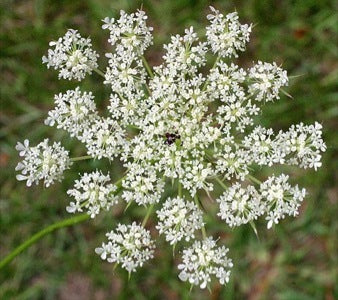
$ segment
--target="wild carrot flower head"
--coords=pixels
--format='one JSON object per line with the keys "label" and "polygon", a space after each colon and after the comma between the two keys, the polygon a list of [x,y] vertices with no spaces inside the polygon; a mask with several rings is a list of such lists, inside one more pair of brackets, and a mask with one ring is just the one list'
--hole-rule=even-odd
{"label": "wild carrot flower head", "polygon": [[[16,168],[22,173],[16,177],[20,180],[27,180],[27,185],[43,180],[46,187],[62,179],[63,173],[70,165],[83,159],[104,160],[109,167],[112,160],[119,159],[124,168],[123,176],[113,184],[109,175],[98,170],[82,174],[67,194],[73,198],[66,210],[70,213],[85,211],[93,218],[103,211],[112,209],[117,202],[130,206],[135,204],[147,209],[143,222],[119,226],[107,234],[108,240],[95,250],[103,260],[120,265],[131,273],[154,256],[155,243],[149,230],[144,227],[154,208],[158,219],[156,228],[175,249],[184,243],[181,262],[178,266],[180,279],[205,289],[215,276],[222,285],[228,283],[232,261],[227,257],[228,249],[224,246],[216,246],[219,241],[206,235],[203,202],[217,198],[209,204],[218,208],[217,215],[226,226],[234,227],[253,222],[260,217],[265,218],[269,229],[287,216],[296,216],[306,194],[305,189],[289,183],[289,176],[284,174],[272,175],[261,180],[255,175],[261,168],[288,165],[317,169],[321,166],[321,157],[326,148],[322,135],[322,126],[318,123],[293,125],[288,129],[266,128],[256,123],[265,103],[279,100],[289,82],[286,71],[276,63],[259,61],[246,68],[238,65],[237,57],[243,54],[249,41],[252,25],[240,24],[237,12],[224,15],[212,7],[205,37],[199,37],[191,25],[182,35],[173,35],[164,46],[163,63],[151,68],[144,55],[152,42],[152,28],[147,23],[147,17],[142,10],[131,14],[121,11],[119,18],[104,18],[102,28],[108,30],[110,47],[106,55],[107,65],[100,70],[97,64],[97,53],[92,48],[90,39],[82,38],[76,30],[69,30],[66,35],[51,43],[43,62],[59,71],[59,78],[82,80],[86,74],[94,71],[102,76],[102,82],[110,91],[109,102],[106,113],[98,111],[93,94],[78,87],[55,96],[55,106],[48,114],[45,124],[65,130],[83,144],[86,151],[83,156],[70,158],[67,151],[58,143],[49,144],[47,139],[35,147],[30,147],[28,140],[16,147],[23,159]],[[223,193],[217,193],[216,187],[222,187]],[[215,57],[210,62],[210,54]],[[209,71],[204,70],[211,64]]]}
{"label": "wild carrot flower head", "polygon": [[108,262],[121,264],[122,268],[124,268],[129,272],[135,272],[137,267],[141,267],[145,262],[153,257],[155,245],[153,240],[151,239],[150,232],[134,222],[129,225],[119,224],[114,232],[113,230],[105,235],[108,237],[108,244],[103,243],[101,247],[95,249],[95,252],[100,255],[102,259],[107,259]]}
{"label": "wild carrot flower head", "polygon": [[48,138],[36,146],[31,147],[28,140],[26,139],[23,144],[18,142],[15,149],[19,151],[19,155],[24,159],[18,163],[16,170],[22,172],[15,177],[19,180],[26,180],[27,186],[31,186],[33,182],[37,184],[41,180],[43,180],[45,186],[48,187],[56,181],[61,181],[63,178],[63,172],[71,166],[71,162],[68,155],[68,151],[63,148],[60,143],[54,142],[50,147]]}
{"label": "wild carrot flower head", "polygon": [[210,283],[212,276],[216,277],[222,285],[226,284],[229,280],[230,270],[233,267],[232,260],[227,257],[228,249],[223,246],[217,247],[216,241],[209,237],[201,241],[196,241],[189,247],[183,250],[182,263],[177,266],[180,271],[179,278],[183,281],[187,281],[192,285],[197,285],[204,289]]}
{"label": "wild carrot flower head", "polygon": [[59,70],[59,78],[69,79],[67,80],[75,79],[79,81],[83,79],[87,73],[91,74],[92,70],[98,66],[97,63],[98,54],[92,49],[91,38],[82,38],[77,30],[69,29],[64,36],[55,41],[50,42],[49,44],[52,48],[48,50],[47,56],[43,56],[42,59],[43,63],[46,63],[48,68],[52,67],[56,70]]}

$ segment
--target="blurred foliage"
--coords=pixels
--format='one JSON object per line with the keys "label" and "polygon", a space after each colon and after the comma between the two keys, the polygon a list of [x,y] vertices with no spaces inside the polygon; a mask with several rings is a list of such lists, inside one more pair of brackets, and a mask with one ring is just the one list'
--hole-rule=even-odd
{"label": "blurred foliage", "polygon": [[[266,106],[258,122],[276,129],[285,129],[296,122],[313,123],[316,119],[324,125],[324,136],[328,149],[324,156],[323,166],[318,172],[287,168],[277,168],[291,174],[294,181],[308,189],[308,196],[297,219],[288,218],[273,230],[267,231],[264,224],[257,224],[259,241],[249,226],[230,230],[216,218],[212,207],[206,207],[212,213],[207,219],[207,230],[215,236],[219,236],[230,249],[230,255],[235,263],[230,283],[225,287],[213,283],[212,292],[194,289],[189,294],[189,286],[179,281],[175,265],[177,258],[173,258],[170,247],[160,238],[155,259],[148,263],[128,281],[127,274],[118,268],[114,273],[110,264],[104,263],[94,253],[94,248],[101,243],[105,233],[118,222],[142,218],[143,211],[132,206],[125,216],[121,207],[96,219],[74,227],[61,230],[45,238],[18,257],[0,275],[0,299],[293,299],[338,299],[337,275],[338,271],[338,189],[337,185],[338,111],[338,3],[333,0],[251,0],[243,1],[169,0],[119,1],[103,0],[71,1],[35,0],[18,1],[2,0],[0,6],[0,95],[1,102],[0,128],[0,258],[29,236],[49,224],[66,217],[65,207],[68,202],[66,191],[80,172],[98,167],[109,171],[116,179],[121,170],[119,165],[94,162],[77,164],[66,176],[64,181],[48,189],[39,186],[28,189],[24,184],[16,181],[14,169],[18,159],[14,146],[16,142],[28,138],[35,144],[45,137],[60,141],[76,156],[82,155],[86,150],[63,132],[46,127],[42,124],[48,110],[53,106],[53,94],[77,86],[74,82],[58,81],[56,72],[47,70],[41,63],[41,57],[48,49],[48,42],[64,34],[67,28],[77,29],[85,36],[90,35],[96,48],[101,52],[101,64],[105,63],[103,52],[109,51],[106,32],[101,29],[101,20],[106,16],[117,16],[121,8],[129,12],[141,7],[145,9],[154,28],[155,44],[146,54],[151,64],[160,64],[163,43],[168,42],[171,34],[182,33],[185,27],[193,25],[199,33],[203,33],[209,4],[225,12],[238,11],[242,21],[256,24],[248,51],[239,57],[239,63],[245,67],[254,60],[275,61],[283,65],[290,75],[302,75],[293,78],[288,89],[293,99],[283,96],[281,100]],[[110,91],[102,85],[99,77],[95,74],[80,83],[83,88],[94,92],[99,107],[105,107]],[[263,177],[269,173],[264,169],[256,176]]]}

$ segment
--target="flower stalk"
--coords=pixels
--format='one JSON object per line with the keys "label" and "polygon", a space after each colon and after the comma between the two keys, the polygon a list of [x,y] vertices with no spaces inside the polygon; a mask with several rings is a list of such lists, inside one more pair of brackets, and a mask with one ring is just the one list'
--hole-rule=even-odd
{"label": "flower stalk", "polygon": [[89,215],[85,213],[84,214],[78,215],[52,224],[33,235],[12,251],[0,261],[0,270],[4,268],[6,266],[21,253],[26,250],[45,236],[52,233],[57,230],[63,228],[72,226],[79,223],[83,222],[88,219],[89,219]]}
{"label": "flower stalk", "polygon": [[92,159],[92,157],[90,156],[82,156],[78,157],[70,158],[70,161],[74,162],[77,161],[85,160]]}

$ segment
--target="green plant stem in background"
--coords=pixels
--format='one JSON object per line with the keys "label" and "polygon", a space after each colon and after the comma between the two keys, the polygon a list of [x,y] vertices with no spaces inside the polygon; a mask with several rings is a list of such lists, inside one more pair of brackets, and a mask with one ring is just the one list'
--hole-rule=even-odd
{"label": "green plant stem in background", "polygon": [[105,78],[105,74],[100,70],[97,68],[92,69],[98,74],[103,77]]}
{"label": "green plant stem in background", "polygon": [[207,238],[206,229],[205,231],[205,227],[204,225],[201,229],[202,235],[204,240],[205,239]]}
{"label": "green plant stem in background", "polygon": [[32,236],[16,248],[11,252],[3,259],[0,262],[0,270],[6,266],[8,264],[17,256],[39,240],[46,235],[58,229],[71,226],[84,221],[88,219],[90,217],[88,214],[84,213],[84,214],[79,215],[60,221],[56,223],[52,224],[38,232]]}
{"label": "green plant stem in background", "polygon": [[147,211],[146,215],[143,220],[142,225],[143,228],[146,224],[150,216],[152,211],[155,204],[154,203],[150,205]]}
{"label": "green plant stem in background", "polygon": [[78,157],[70,158],[70,159],[72,162],[77,161],[85,160],[93,158],[90,156],[82,156]]}
{"label": "green plant stem in background", "polygon": [[194,200],[196,205],[205,212],[206,212],[206,209],[204,207],[202,202],[198,196],[197,193],[194,195]]}
{"label": "green plant stem in background", "polygon": [[262,183],[262,182],[253,176],[252,175],[248,175],[249,179],[253,182],[259,185]]}
{"label": "green plant stem in background", "polygon": [[226,190],[227,189],[229,188],[224,184],[222,180],[221,180],[217,177],[215,177],[215,180],[219,183],[222,188]]}
{"label": "green plant stem in background", "polygon": [[141,56],[142,61],[150,77],[153,78],[154,76],[154,75],[147,61],[144,56]]}
{"label": "green plant stem in background", "polygon": [[182,197],[182,185],[180,181],[178,181],[178,195],[181,199]]}

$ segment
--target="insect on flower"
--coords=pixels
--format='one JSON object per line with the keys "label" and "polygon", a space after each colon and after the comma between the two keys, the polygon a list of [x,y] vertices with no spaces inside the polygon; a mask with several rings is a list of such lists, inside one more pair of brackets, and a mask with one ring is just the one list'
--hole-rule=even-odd
{"label": "insect on flower", "polygon": [[166,139],[165,142],[167,145],[171,145],[176,142],[176,140],[180,139],[181,138],[179,134],[177,132],[175,133],[168,133],[168,131],[165,135]]}

